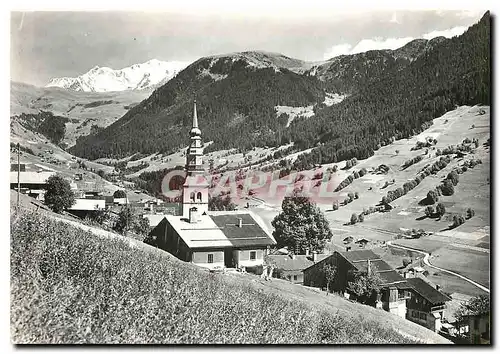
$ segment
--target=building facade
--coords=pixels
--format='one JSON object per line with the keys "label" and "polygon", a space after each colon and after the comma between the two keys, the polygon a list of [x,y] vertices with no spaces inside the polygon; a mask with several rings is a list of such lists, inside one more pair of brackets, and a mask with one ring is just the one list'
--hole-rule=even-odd
{"label": "building facade", "polygon": [[410,294],[410,297],[407,302],[407,314],[406,318],[411,321],[419,324],[435,332],[439,332],[444,318],[443,314],[446,308],[446,303],[452,299],[429,284],[420,277],[406,279],[411,286],[409,290]]}
{"label": "building facade", "polygon": [[351,279],[353,272],[361,272],[378,275],[381,281],[381,291],[378,297],[375,301],[375,306],[380,307],[387,311],[395,314],[400,317],[405,318],[406,314],[406,301],[409,297],[408,290],[410,286],[406,283],[405,279],[399,275],[396,271],[371,250],[355,250],[357,251],[337,252],[304,270],[304,285],[323,288],[326,288],[326,279],[322,269],[324,264],[328,264],[334,266],[336,270],[334,281],[330,286],[330,290],[348,297],[352,296],[348,290],[348,284]]}

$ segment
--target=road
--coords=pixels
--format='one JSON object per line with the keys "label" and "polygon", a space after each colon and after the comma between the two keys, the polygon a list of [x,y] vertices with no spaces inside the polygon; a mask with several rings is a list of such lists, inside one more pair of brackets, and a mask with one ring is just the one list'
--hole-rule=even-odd
{"label": "road", "polygon": [[423,260],[426,265],[430,267],[446,273],[451,274],[460,278],[468,282],[486,292],[489,294],[490,290],[482,285],[462,275],[452,271],[442,268],[433,265],[429,262],[430,254],[420,250],[414,248],[397,245],[392,244],[392,241],[388,241],[387,244],[392,247],[413,251],[424,255],[424,259]]}

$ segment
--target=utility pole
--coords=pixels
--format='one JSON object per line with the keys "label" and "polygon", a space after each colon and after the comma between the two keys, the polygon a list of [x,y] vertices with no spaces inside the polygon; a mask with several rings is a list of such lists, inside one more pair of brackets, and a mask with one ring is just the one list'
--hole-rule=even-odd
{"label": "utility pole", "polygon": [[17,178],[18,182],[17,195],[17,208],[19,212],[20,200],[20,145],[18,142],[17,147]]}

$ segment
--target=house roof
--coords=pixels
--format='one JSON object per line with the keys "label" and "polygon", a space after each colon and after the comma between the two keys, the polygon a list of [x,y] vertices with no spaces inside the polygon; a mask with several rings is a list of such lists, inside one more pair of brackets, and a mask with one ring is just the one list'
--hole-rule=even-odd
{"label": "house roof", "polygon": [[293,259],[288,255],[280,255],[277,254],[273,255],[268,256],[276,265],[278,269],[293,271],[292,270],[300,271],[328,257],[330,255],[324,254],[318,254],[317,257],[318,257],[315,263],[312,259],[312,255],[308,256],[304,255],[295,255]]}
{"label": "house roof", "polygon": [[420,278],[410,278],[405,280],[412,286],[412,289],[428,301],[433,304],[437,304],[446,302],[451,300],[451,298],[442,293]]}
{"label": "house roof", "polygon": [[[231,247],[263,247],[276,244],[276,242],[261,220],[255,215],[248,211],[223,211],[219,212],[208,212],[208,215],[200,215],[197,223],[189,223],[187,219],[180,216],[165,215],[167,222],[173,227],[189,248],[207,248],[216,247],[220,248]],[[242,227],[237,226],[238,218],[242,218]]]}
{"label": "house roof", "polygon": [[371,266],[382,280],[384,285],[391,285],[400,284],[402,288],[406,288],[405,279],[387,263],[371,250],[355,250],[357,251],[337,252],[343,257],[351,263],[354,267],[360,271],[367,271],[368,265],[368,259],[370,261]]}
{"label": "house roof", "polygon": [[355,251],[341,252],[337,252],[344,258],[352,263],[355,262],[371,260],[379,260],[382,258],[381,257],[370,250],[357,250]]}
{"label": "house roof", "polygon": [[[20,171],[19,174],[20,184],[46,184],[46,180],[53,175],[55,175],[55,172],[45,171],[41,172],[31,171]],[[10,183],[18,183],[18,171],[14,172],[10,172]]]}

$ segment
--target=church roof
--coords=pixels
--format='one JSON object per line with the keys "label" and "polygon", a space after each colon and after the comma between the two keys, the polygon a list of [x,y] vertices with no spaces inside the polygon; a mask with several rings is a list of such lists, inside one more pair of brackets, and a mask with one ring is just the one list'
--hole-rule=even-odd
{"label": "church roof", "polygon": [[[208,215],[201,215],[198,222],[194,223],[189,223],[187,219],[180,216],[165,215],[167,221],[176,231],[189,248],[225,248],[258,246],[262,247],[277,244],[271,234],[256,215],[248,211],[222,211],[220,212],[208,212]],[[242,220],[242,226],[238,226],[240,217]]]}

